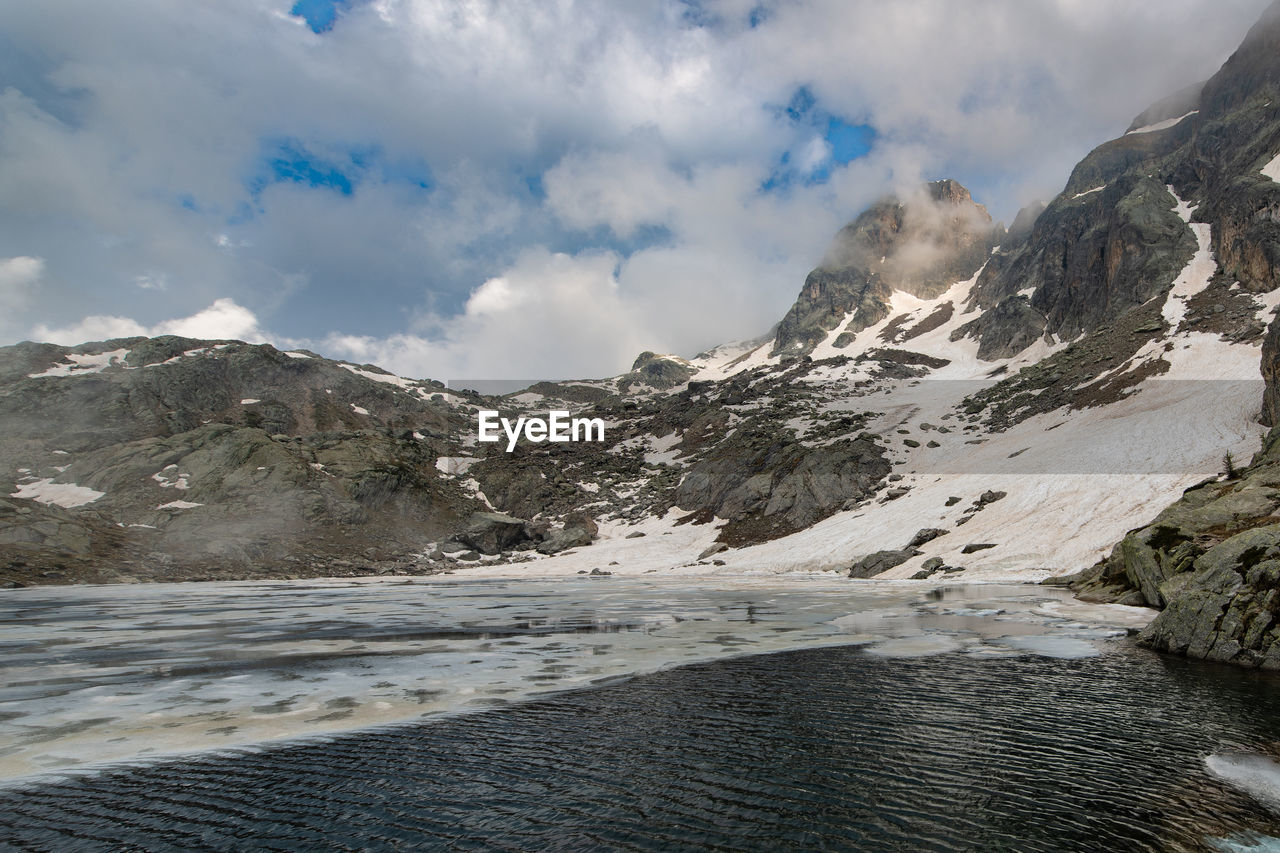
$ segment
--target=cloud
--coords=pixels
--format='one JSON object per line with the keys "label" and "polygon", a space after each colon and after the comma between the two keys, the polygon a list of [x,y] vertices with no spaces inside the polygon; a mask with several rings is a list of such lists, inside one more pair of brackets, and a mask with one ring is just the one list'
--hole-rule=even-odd
{"label": "cloud", "polygon": [[616,365],[641,351],[648,337],[620,289],[616,273],[619,258],[611,253],[592,253],[575,256],[530,249],[501,275],[485,282],[472,293],[461,316],[448,318],[429,316],[418,318],[419,331],[381,338],[335,334],[317,344],[323,351],[359,362],[372,362],[402,374],[451,380],[584,377],[616,373]]}
{"label": "cloud", "polygon": [[[254,0],[240,4],[159,4],[143,0],[45,0],[4,5],[0,24],[0,257],[44,258],[39,284],[8,303],[4,338],[35,327],[94,337],[113,329],[160,329],[229,300],[282,339],[348,341],[434,376],[446,371],[520,371],[523,364],[487,355],[537,335],[517,328],[520,318],[556,332],[536,362],[543,374],[600,374],[627,366],[622,345],[685,352],[762,332],[781,316],[839,227],[882,193],[953,176],[1007,223],[1022,203],[1057,192],[1073,163],[1157,98],[1212,73],[1239,41],[1267,0],[1176,0],[1126,3],[915,0],[876,4],[826,0],[515,4],[420,0],[343,3],[319,25],[290,14],[289,0]],[[546,278],[556,268],[597,302],[575,302]],[[218,329],[247,328],[233,310],[213,324]],[[596,341],[596,328],[613,329],[620,337]]]}
{"label": "cloud", "polygon": [[20,256],[0,259],[0,334],[9,334],[17,328],[14,319],[18,313],[30,303],[34,296],[34,291],[44,272],[45,263],[42,258]]}
{"label": "cloud", "polygon": [[68,326],[57,328],[38,325],[31,331],[30,339],[68,346],[86,342],[128,337],[145,336],[172,335],[201,339],[234,339],[261,343],[271,337],[259,328],[257,316],[228,297],[217,300],[210,306],[187,317],[165,321],[149,327],[127,317],[102,315],[88,316]]}
{"label": "cloud", "polygon": [[40,279],[44,271],[45,264],[42,258],[20,256],[0,259],[0,304],[10,311],[28,299],[34,286]]}
{"label": "cloud", "polygon": [[151,334],[168,334],[194,338],[212,339],[217,338],[231,338],[250,341],[263,340],[263,333],[258,327],[257,316],[228,297],[217,300],[207,308],[191,316],[162,323],[155,327]]}
{"label": "cloud", "polygon": [[39,342],[51,343],[67,346],[73,346],[81,343],[119,338],[145,336],[149,335],[149,329],[131,318],[115,316],[97,315],[86,317],[74,324],[61,328],[50,328],[39,324],[30,332],[30,339]]}

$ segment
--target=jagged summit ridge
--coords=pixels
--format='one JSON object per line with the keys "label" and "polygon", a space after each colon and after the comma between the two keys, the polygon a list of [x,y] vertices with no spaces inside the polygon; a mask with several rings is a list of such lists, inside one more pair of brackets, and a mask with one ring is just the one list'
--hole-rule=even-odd
{"label": "jagged summit ridge", "polygon": [[792,357],[808,354],[832,329],[842,325],[844,331],[854,333],[884,318],[892,291],[899,290],[921,297],[933,297],[978,269],[1002,234],[983,206],[974,202],[968,190],[949,178],[928,184],[904,198],[888,197],[874,204],[838,233],[821,264],[809,274],[796,302],[778,326],[772,353]]}

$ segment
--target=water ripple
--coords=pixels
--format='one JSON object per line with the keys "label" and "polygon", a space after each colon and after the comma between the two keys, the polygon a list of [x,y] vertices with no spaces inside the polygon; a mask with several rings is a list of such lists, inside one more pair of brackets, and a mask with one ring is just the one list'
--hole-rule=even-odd
{"label": "water ripple", "polygon": [[1280,820],[1205,770],[1205,757],[1280,742],[1280,684],[1271,678],[1120,650],[1081,661],[1035,657],[988,659],[952,654],[910,659],[880,658],[855,647],[836,647],[697,664],[499,710],[303,744],[118,770],[0,792],[0,839],[6,849],[41,850],[584,850],[1189,850],[1238,849],[1280,835]]}

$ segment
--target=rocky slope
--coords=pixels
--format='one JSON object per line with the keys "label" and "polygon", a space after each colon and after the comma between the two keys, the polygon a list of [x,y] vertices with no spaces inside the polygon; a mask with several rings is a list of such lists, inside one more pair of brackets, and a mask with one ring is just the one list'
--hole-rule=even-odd
{"label": "rocky slope", "polygon": [[[1275,6],[1214,78],[1149,108],[1123,136],[1100,145],[1076,167],[1061,195],[1021,212],[1007,232],[954,180],[876,203],[841,231],[772,335],[685,358],[647,351],[619,378],[538,384],[507,397],[486,397],[319,356],[227,341],[128,339],[67,348],[29,343],[0,349],[0,576],[11,583],[451,570],[537,560],[539,572],[832,569],[860,577],[1036,580],[1084,569],[1073,581],[1087,596],[1167,608],[1146,636],[1157,648],[1276,666],[1276,544],[1269,544],[1280,496],[1274,436],[1251,468],[1219,480],[1224,453],[1247,459],[1280,414],[1280,279],[1280,49],[1280,4]],[[475,440],[480,408],[513,417],[562,409],[607,423],[604,442],[503,446]]]}
{"label": "rocky slope", "polygon": [[1054,581],[1071,585],[1083,599],[1157,607],[1163,610],[1141,635],[1139,641],[1154,648],[1194,657],[1280,669],[1280,521],[1280,435],[1273,431],[1255,460],[1244,471],[1233,471],[1188,489],[1181,499],[1160,513],[1150,524],[1130,532],[1106,559],[1075,576]]}
{"label": "rocky slope", "polygon": [[165,338],[110,341],[73,348],[27,344],[6,348],[0,358],[1,477],[9,479],[0,508],[6,519],[0,538],[12,581],[41,580],[244,576],[266,569],[273,573],[315,572],[353,558],[367,563],[398,565],[480,506],[462,491],[427,474],[462,424],[439,383],[403,383],[373,367],[342,366],[306,352],[281,353],[270,346]]}

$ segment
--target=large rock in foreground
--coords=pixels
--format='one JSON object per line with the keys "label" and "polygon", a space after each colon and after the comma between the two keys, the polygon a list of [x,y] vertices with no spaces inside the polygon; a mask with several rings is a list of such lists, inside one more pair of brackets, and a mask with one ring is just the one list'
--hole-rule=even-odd
{"label": "large rock in foreground", "polygon": [[1280,670],[1280,430],[1273,430],[1264,448],[1248,469],[1234,477],[1211,481],[1192,488],[1150,524],[1132,532],[1117,545],[1110,556],[1074,579],[1073,588],[1084,599],[1163,608],[1138,640],[1150,648],[1193,657]]}

